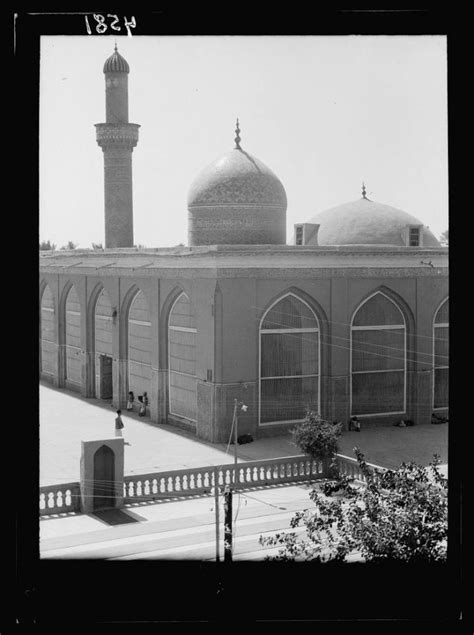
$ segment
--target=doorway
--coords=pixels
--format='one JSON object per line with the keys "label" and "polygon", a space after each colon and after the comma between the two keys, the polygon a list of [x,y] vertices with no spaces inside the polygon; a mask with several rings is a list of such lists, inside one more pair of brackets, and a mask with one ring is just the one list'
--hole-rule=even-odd
{"label": "doorway", "polygon": [[99,398],[104,399],[112,399],[113,395],[112,368],[112,357],[108,355],[101,354],[99,357]]}
{"label": "doorway", "polygon": [[94,510],[99,509],[110,508],[115,506],[115,483],[114,479],[115,475],[115,456],[113,450],[109,447],[103,445],[94,453],[94,481],[93,506]]}

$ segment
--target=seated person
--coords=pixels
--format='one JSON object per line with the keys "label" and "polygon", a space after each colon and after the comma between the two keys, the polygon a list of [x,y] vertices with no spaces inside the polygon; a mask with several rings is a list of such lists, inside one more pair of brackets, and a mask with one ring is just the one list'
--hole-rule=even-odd
{"label": "seated person", "polygon": [[360,431],[360,423],[357,417],[356,416],[352,416],[349,421],[349,428],[348,426],[349,431],[353,431],[352,430],[356,431]]}

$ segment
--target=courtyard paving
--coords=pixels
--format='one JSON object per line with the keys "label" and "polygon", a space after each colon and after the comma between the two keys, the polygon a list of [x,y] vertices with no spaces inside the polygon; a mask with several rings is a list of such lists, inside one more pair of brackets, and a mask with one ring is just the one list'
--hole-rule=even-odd
{"label": "courtyard paving", "polygon": [[[79,480],[81,441],[113,437],[115,433],[115,411],[109,403],[94,399],[85,399],[71,391],[55,389],[45,384],[40,384],[40,486]],[[232,463],[234,455],[234,445],[207,443],[199,440],[192,434],[169,425],[154,424],[134,413],[123,412],[125,446],[125,474],[131,474]],[[446,471],[448,442],[448,424],[435,425],[430,424],[404,428],[392,427],[364,429],[362,424],[361,432],[344,432],[340,442],[340,453],[353,457],[353,447],[358,446],[363,452],[367,461],[386,467],[396,467],[403,461],[414,461],[426,465],[432,460],[434,452],[439,454]],[[279,437],[258,439],[251,443],[237,447],[239,461],[243,461],[288,456],[299,454],[299,449],[291,442],[291,436],[287,434]]]}

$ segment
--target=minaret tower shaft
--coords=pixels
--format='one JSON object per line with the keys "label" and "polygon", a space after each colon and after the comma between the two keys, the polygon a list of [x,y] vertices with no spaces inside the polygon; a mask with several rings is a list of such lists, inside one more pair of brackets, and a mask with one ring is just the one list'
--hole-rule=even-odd
{"label": "minaret tower shaft", "polygon": [[133,199],[132,176],[132,152],[138,141],[138,124],[128,123],[128,82],[129,66],[125,59],[119,54],[115,45],[114,53],[105,62],[103,71],[105,76],[106,91],[106,123],[95,124],[97,142],[104,152],[104,191],[105,213],[105,248],[133,247]]}

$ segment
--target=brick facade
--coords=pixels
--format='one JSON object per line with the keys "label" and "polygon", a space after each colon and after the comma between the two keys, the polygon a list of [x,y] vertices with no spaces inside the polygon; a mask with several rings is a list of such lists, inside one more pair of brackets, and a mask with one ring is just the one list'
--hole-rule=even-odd
{"label": "brick facade", "polygon": [[[96,396],[97,314],[108,310],[111,315],[106,328],[110,330],[109,352],[113,359],[113,405],[124,408],[129,387],[128,338],[130,310],[137,293],[142,292],[142,304],[148,308],[151,371],[149,380],[150,416],[154,423],[166,422],[194,431],[198,437],[213,442],[226,441],[230,430],[234,398],[244,400],[250,408],[239,418],[239,429],[256,437],[280,434],[293,425],[259,425],[259,323],[270,304],[289,291],[309,303],[318,318],[321,330],[321,412],[327,419],[346,421],[350,414],[350,354],[348,345],[352,315],[361,302],[375,291],[381,290],[396,302],[406,319],[407,347],[410,353],[407,369],[407,404],[405,416],[420,424],[430,422],[432,410],[433,375],[431,361],[434,314],[448,294],[447,249],[400,250],[334,248],[264,247],[181,248],[176,267],[176,250],[112,251],[103,253],[80,251],[81,265],[61,269],[78,253],[42,254],[40,267],[42,296],[43,360],[42,376],[59,386],[64,385],[64,371],[60,350],[66,303],[58,301],[66,288],[74,287],[77,294],[81,323],[82,395]],[[183,291],[194,307],[196,328],[197,419],[193,422],[169,414],[168,340],[168,317],[173,303]],[[364,425],[391,425],[397,416],[364,416]],[[139,273],[134,270],[141,263],[152,263]],[[433,268],[421,265],[420,260],[432,260]],[[359,266],[370,258],[371,266]]]}

